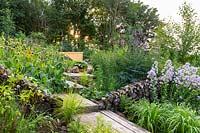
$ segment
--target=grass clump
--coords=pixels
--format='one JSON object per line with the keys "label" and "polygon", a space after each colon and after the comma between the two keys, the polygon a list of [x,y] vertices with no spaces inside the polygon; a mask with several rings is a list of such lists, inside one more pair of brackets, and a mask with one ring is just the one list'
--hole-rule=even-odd
{"label": "grass clump", "polygon": [[69,122],[72,121],[75,114],[80,113],[81,111],[82,106],[82,102],[79,98],[78,95],[73,94],[69,94],[63,98],[62,97],[62,101],[58,101],[58,108],[56,108],[54,113],[56,117],[60,118],[62,120],[67,123],[71,123]]}
{"label": "grass clump", "polygon": [[96,126],[89,124],[89,126],[88,126],[79,122],[81,121],[79,120],[74,121],[69,124],[69,132],[72,133],[116,133],[118,132],[112,129],[112,125],[108,123],[103,120],[102,120],[101,116],[97,116],[97,124]]}
{"label": "grass clump", "polygon": [[149,102],[145,100],[141,100],[137,102],[134,102],[131,106],[127,106],[125,107],[125,111],[127,114],[128,119],[141,126],[141,127],[145,128],[151,132],[156,133],[161,133],[159,132],[166,133],[199,133],[200,131],[200,118],[195,111],[190,108],[189,108],[184,105],[173,105],[169,103],[161,103],[163,104],[155,103],[149,103]]}

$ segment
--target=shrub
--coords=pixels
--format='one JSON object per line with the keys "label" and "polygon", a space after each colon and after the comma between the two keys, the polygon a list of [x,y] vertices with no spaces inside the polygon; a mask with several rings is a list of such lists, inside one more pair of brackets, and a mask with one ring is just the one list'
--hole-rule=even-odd
{"label": "shrub", "polygon": [[46,39],[45,35],[41,32],[31,32],[31,34],[29,36],[31,40],[31,42],[38,44],[44,43],[46,40]]}
{"label": "shrub", "polygon": [[156,133],[161,133],[159,132],[166,133],[196,133],[200,132],[200,119],[196,112],[189,108],[183,105],[174,105],[167,103],[160,104],[158,103],[150,103],[145,100],[141,100],[137,102],[135,102],[130,106],[126,106],[125,108],[128,118],[128,119],[145,128],[151,132]]}
{"label": "shrub", "polygon": [[[13,132],[19,133],[30,132],[36,133],[40,125],[44,125],[50,130],[52,129],[51,124],[51,123],[46,115],[45,117],[43,114],[33,114],[33,112],[30,112],[30,114],[22,114],[23,110],[22,106],[19,106],[19,102],[21,102],[15,97],[17,97],[14,93],[13,89],[11,89],[11,85],[10,84],[5,86],[0,86],[0,132],[4,133]],[[44,124],[47,123],[49,124]]]}
{"label": "shrub", "polygon": [[164,25],[161,25],[157,32],[157,36],[155,40],[156,45],[159,47],[160,52],[160,56],[161,58],[170,59],[175,63],[175,62],[184,63],[188,62],[196,64],[196,58],[199,58],[199,50],[200,30],[200,26],[199,24],[197,15],[193,8],[188,3],[184,2],[179,11],[179,14],[182,19],[182,23],[178,24],[174,22],[171,22]]}
{"label": "shrub", "polygon": [[91,61],[96,71],[95,73],[96,79],[95,81],[98,89],[108,92],[119,88],[120,87],[136,80],[142,79],[146,76],[146,72],[149,70],[151,63],[152,65],[152,60],[153,56],[149,53],[144,51],[144,50],[138,48],[133,51],[129,51],[126,47],[122,49],[116,48],[113,50],[105,51],[101,51],[91,56]]}
{"label": "shrub", "polygon": [[15,32],[15,37],[18,39],[24,40],[26,37],[26,35],[21,31],[16,33]]}
{"label": "shrub", "polygon": [[67,60],[65,60],[64,56],[60,55],[57,51],[57,47],[53,46],[48,46],[48,48],[43,47],[38,45],[36,46],[29,46],[25,43],[19,40],[9,38],[7,43],[9,44],[5,46],[5,40],[2,36],[2,38],[0,38],[0,54],[1,58],[0,63],[4,65],[5,65],[5,67],[10,69],[13,73],[18,74],[22,74],[26,76],[31,77],[38,83],[41,88],[45,88],[50,92],[62,92],[66,84],[63,75],[64,71],[68,64],[69,65],[70,65]]}

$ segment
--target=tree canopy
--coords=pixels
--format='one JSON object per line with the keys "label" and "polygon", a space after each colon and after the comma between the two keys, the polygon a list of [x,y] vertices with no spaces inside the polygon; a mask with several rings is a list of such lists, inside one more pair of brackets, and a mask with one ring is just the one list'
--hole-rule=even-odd
{"label": "tree canopy", "polygon": [[148,39],[153,37],[155,30],[158,26],[160,22],[158,18],[157,10],[146,5],[141,2],[132,2],[129,0],[49,0],[1,0],[0,21],[1,32],[5,32],[6,34],[10,34],[14,32],[22,32],[29,36],[33,32],[42,32],[50,42],[59,42],[67,40],[70,43],[75,43],[81,41],[84,43],[89,40],[92,44],[96,44],[103,49],[112,47],[119,44],[119,37],[126,44],[129,39],[121,37],[128,35],[133,40],[136,38],[132,35],[134,30],[141,30],[143,34],[140,34],[140,43],[145,43]]}

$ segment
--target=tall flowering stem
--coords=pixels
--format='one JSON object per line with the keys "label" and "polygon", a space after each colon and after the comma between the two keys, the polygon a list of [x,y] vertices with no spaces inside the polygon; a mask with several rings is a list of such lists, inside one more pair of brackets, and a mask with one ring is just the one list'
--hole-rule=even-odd
{"label": "tall flowering stem", "polygon": [[151,98],[152,101],[157,101],[158,100],[157,93],[157,87],[156,87],[158,83],[158,77],[157,79],[158,73],[158,63],[156,60],[153,64],[151,69],[148,73],[147,78],[149,82],[149,85],[151,89],[150,88]]}
{"label": "tall flowering stem", "polygon": [[[199,93],[197,94],[196,92],[200,92],[200,82],[200,77],[198,73],[199,68],[197,67],[192,66],[188,63],[184,64],[186,65],[181,66],[177,69],[175,69],[173,65],[171,60],[167,60],[164,66],[159,75],[158,67],[158,63],[156,60],[153,65],[151,69],[148,73],[147,77],[149,84],[151,96],[153,100],[154,101],[161,100],[169,100],[174,99],[174,101],[185,101],[187,100],[183,98],[191,99],[191,97],[193,97],[192,99],[200,101],[200,95]],[[195,95],[192,94],[195,93]]]}

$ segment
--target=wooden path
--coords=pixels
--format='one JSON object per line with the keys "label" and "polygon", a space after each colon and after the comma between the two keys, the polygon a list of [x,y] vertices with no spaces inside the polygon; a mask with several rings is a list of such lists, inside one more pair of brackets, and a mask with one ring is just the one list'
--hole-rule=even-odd
{"label": "wooden path", "polygon": [[[94,125],[94,127],[97,123],[97,118],[98,116],[102,118],[102,120],[111,125],[113,130],[119,133],[149,133],[148,131],[129,121],[115,113],[111,111],[107,110],[103,110],[103,111],[98,109],[98,105],[93,102],[89,100],[84,98],[81,96],[77,94],[74,95],[78,95],[79,99],[81,100],[84,107],[83,106],[84,113],[80,114],[79,114],[74,118],[79,119],[80,119],[80,122],[87,125]],[[65,94],[59,94],[57,96],[62,98],[68,96]]]}
{"label": "wooden path", "polygon": [[[111,111],[107,110],[99,110],[99,106],[95,103],[89,100],[84,98],[81,96],[77,94],[73,94],[76,95],[77,95],[81,102],[82,100],[83,108],[83,113],[81,114],[79,114],[74,118],[79,119],[80,119],[80,122],[89,126],[90,125],[91,125],[95,126],[97,123],[97,119],[98,115],[102,120],[111,125],[113,130],[119,133],[149,133],[148,131],[129,121],[115,113]],[[85,88],[85,87],[77,83],[78,82],[80,81],[81,77],[84,74],[80,73],[64,73],[63,75],[67,77],[68,77],[68,81],[65,82],[70,86],[68,87],[74,88],[78,90]],[[63,98],[63,97],[67,97],[67,94],[59,94],[55,96],[57,96]],[[85,75],[89,78],[94,78],[94,76],[89,74],[87,74]]]}

